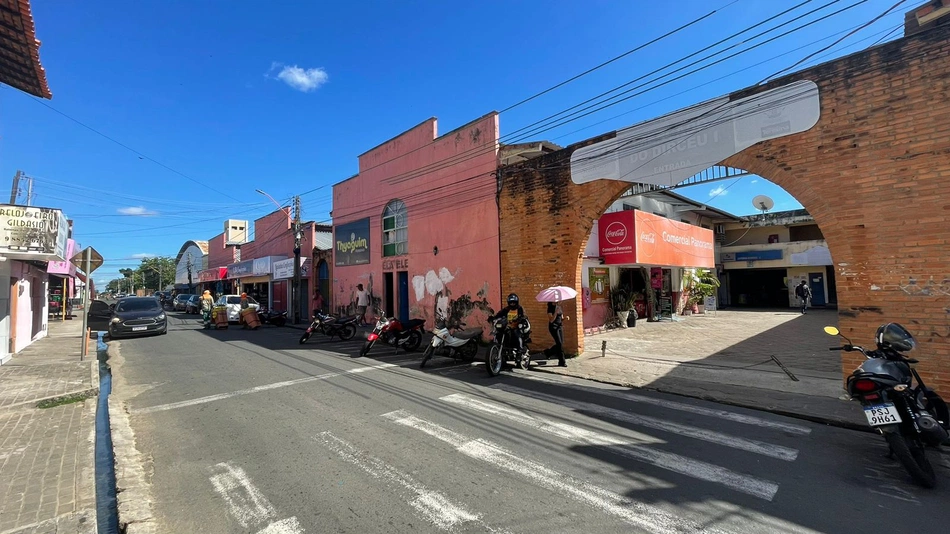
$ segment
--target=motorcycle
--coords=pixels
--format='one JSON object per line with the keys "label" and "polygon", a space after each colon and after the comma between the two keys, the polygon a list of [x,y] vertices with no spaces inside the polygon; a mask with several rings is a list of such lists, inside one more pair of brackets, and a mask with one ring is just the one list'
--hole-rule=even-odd
{"label": "motorcycle", "polygon": [[411,319],[404,324],[395,318],[388,318],[380,313],[373,331],[368,336],[359,353],[361,357],[366,356],[377,341],[381,341],[396,348],[402,347],[407,351],[414,351],[421,345],[422,337],[422,328],[426,322],[422,319]]}
{"label": "motorcycle", "polygon": [[520,328],[524,346],[520,352],[517,347],[515,335],[510,332],[507,318],[503,317],[494,321],[492,325],[492,345],[486,357],[486,365],[489,375],[496,376],[502,371],[504,365],[507,361],[514,360],[516,367],[520,369],[528,369],[530,365],[530,355],[526,345],[530,342],[530,333],[531,329],[530,322],[525,318],[518,319],[513,327]]}
{"label": "motorcycle", "polygon": [[311,323],[299,340],[300,345],[306,343],[314,332],[321,332],[331,337],[338,336],[343,341],[347,341],[351,339],[355,336],[357,328],[358,316],[354,315],[337,318],[321,312],[317,312],[313,316]]}
{"label": "motorcycle", "polygon": [[851,398],[860,402],[869,425],[883,435],[890,448],[888,459],[896,457],[916,482],[924,487],[933,488],[936,483],[936,474],[925,453],[925,448],[950,444],[950,415],[946,402],[934,391],[925,385],[916,370],[918,360],[906,357],[902,352],[910,352],[916,348],[916,342],[910,333],[896,322],[880,326],[876,335],[877,350],[869,350],[853,344],[833,326],[824,327],[826,334],[842,337],[846,342],[845,346],[834,347],[829,350],[858,351],[867,358],[847,379],[847,391]]}
{"label": "motorcycle", "polygon": [[436,355],[449,357],[458,360],[470,362],[475,359],[478,349],[478,340],[482,337],[483,329],[479,328],[462,331],[457,329],[466,325],[462,322],[458,322],[454,332],[450,332],[445,320],[440,319],[436,321],[432,339],[423,354],[423,358],[420,364],[420,368],[424,368],[426,364],[432,356]]}
{"label": "motorcycle", "polygon": [[288,312],[282,312],[272,311],[266,308],[258,309],[258,316],[261,324],[271,324],[278,327],[284,326],[286,323]]}

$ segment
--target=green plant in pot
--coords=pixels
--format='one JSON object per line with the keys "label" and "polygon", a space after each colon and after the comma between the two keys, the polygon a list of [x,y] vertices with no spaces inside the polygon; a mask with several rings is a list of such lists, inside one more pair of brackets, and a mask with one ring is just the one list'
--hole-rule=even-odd
{"label": "green plant in pot", "polygon": [[688,305],[697,309],[700,313],[704,312],[703,308],[705,299],[712,296],[716,295],[720,283],[714,274],[709,269],[697,269],[692,273],[688,283]]}
{"label": "green plant in pot", "polygon": [[612,289],[610,295],[612,308],[617,315],[623,328],[626,327],[630,309],[633,304],[629,291],[623,287],[617,287]]}

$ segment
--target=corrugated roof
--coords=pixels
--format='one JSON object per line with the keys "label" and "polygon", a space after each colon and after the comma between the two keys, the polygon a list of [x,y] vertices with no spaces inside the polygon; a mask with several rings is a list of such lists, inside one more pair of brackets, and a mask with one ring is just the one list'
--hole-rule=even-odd
{"label": "corrugated roof", "polygon": [[39,49],[41,42],[35,37],[35,29],[29,0],[0,0],[0,82],[38,97],[51,99],[52,95],[48,85],[45,71],[40,62]]}

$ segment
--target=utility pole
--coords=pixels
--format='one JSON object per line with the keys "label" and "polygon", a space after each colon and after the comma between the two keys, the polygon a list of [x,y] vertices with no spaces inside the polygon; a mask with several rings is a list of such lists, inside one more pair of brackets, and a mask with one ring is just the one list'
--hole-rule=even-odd
{"label": "utility pole", "polygon": [[23,172],[18,169],[13,179],[10,201],[10,205],[16,205],[17,199],[19,192],[19,183]]}
{"label": "utility pole", "polygon": [[295,325],[300,323],[301,293],[300,289],[301,285],[301,267],[300,263],[301,251],[301,236],[300,197],[295,195],[294,202],[294,218],[293,222],[294,242],[294,277],[292,291],[292,304],[294,309],[293,318]]}
{"label": "utility pole", "polygon": [[27,177],[28,183],[28,187],[26,201],[26,206],[31,206],[32,199],[33,195],[33,177]]}

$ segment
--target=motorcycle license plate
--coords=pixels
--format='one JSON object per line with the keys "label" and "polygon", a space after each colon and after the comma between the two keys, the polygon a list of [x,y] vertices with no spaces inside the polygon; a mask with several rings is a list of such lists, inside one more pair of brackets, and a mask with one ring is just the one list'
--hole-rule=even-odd
{"label": "motorcycle license plate", "polygon": [[893,403],[884,403],[886,404],[865,406],[864,411],[870,426],[879,426],[898,423],[902,422],[900,415]]}

